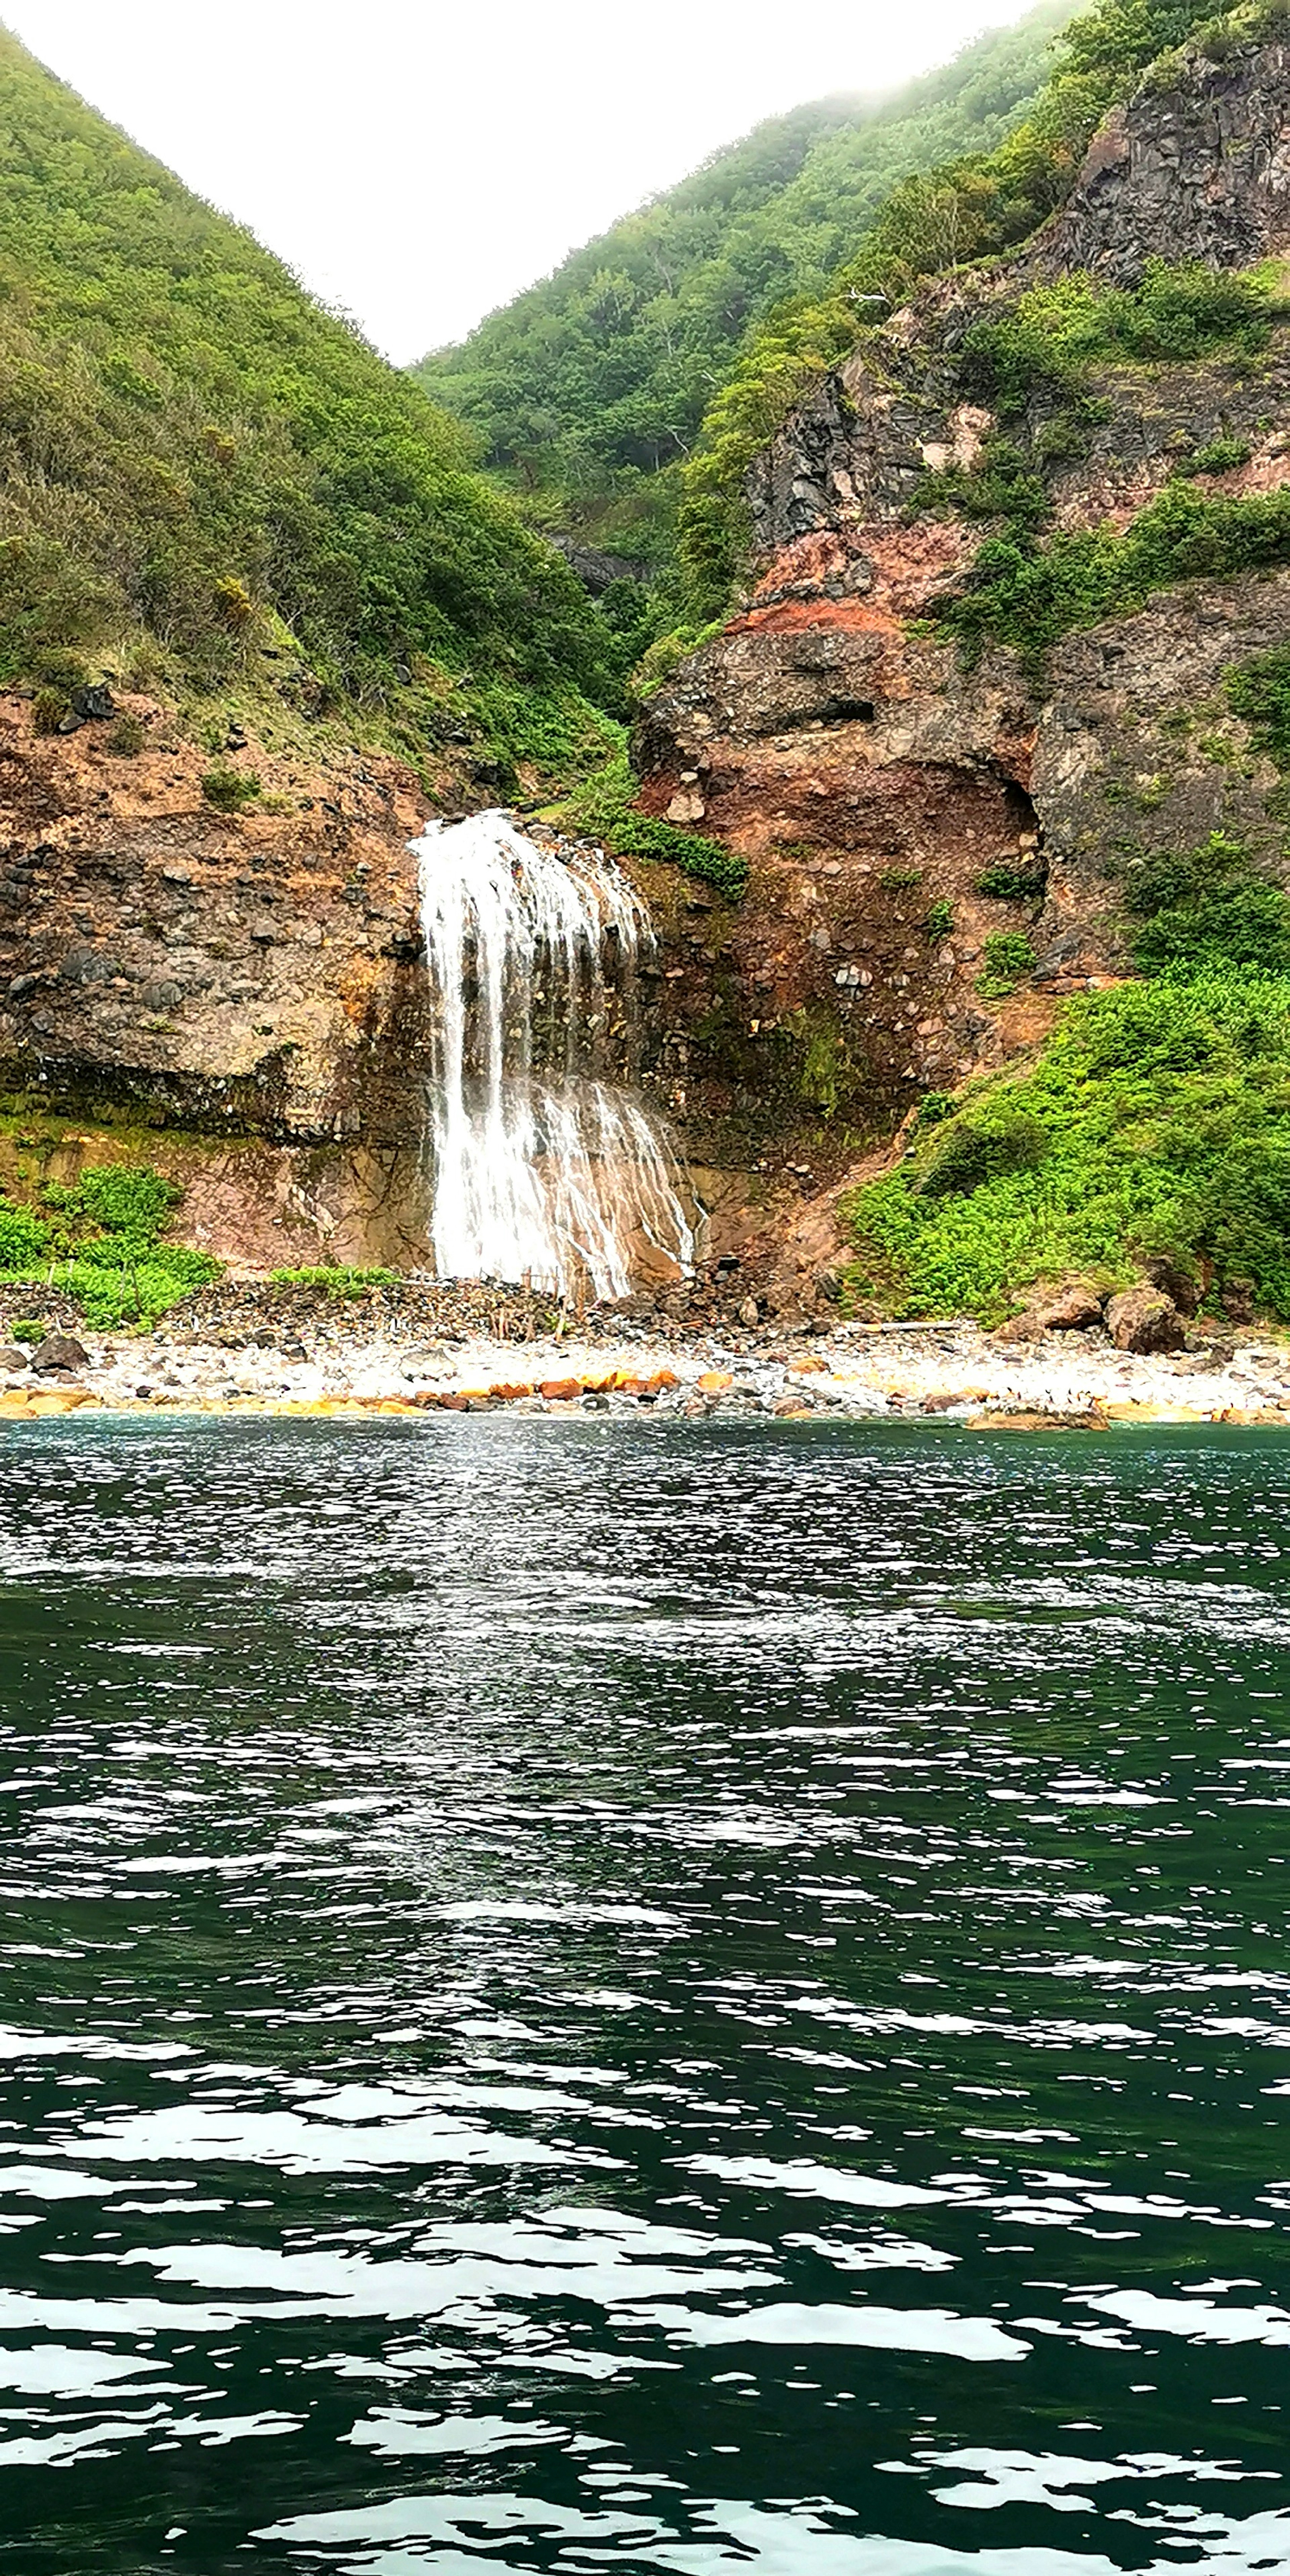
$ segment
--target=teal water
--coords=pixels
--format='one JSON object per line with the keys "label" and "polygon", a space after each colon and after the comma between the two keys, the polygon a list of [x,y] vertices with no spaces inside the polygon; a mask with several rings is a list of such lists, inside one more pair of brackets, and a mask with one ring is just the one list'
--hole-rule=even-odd
{"label": "teal water", "polygon": [[246,1423],[6,1426],[1,1450],[0,2565],[30,2576],[249,2565],[370,2576],[670,2571],[670,2576],[1076,2576],[1110,2568],[1290,2569],[1290,1981],[1285,1900],[1290,1784],[1290,1445],[1251,1434],[1009,1438],[934,1431],[452,1420],[410,1426]]}

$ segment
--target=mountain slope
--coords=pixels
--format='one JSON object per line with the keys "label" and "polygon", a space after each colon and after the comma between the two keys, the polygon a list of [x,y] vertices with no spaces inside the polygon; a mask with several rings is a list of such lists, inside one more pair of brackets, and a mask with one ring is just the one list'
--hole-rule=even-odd
{"label": "mountain slope", "polygon": [[751,323],[785,296],[818,291],[857,246],[885,193],[904,174],[971,150],[988,150],[1024,111],[1044,76],[1051,39],[1070,14],[1070,0],[1046,0],[1015,28],[988,33],[952,62],[889,99],[828,98],[766,123],[673,189],[570,257],[557,272],[484,322],[463,345],[429,356],[416,372],[421,383],[475,429],[487,462],[526,488],[541,486],[582,516],[616,496],[620,503],[685,451]]}
{"label": "mountain slope", "polygon": [[617,684],[614,642],[565,566],[469,467],[464,435],[421,391],[303,292],[289,272],[76,98],[0,29],[0,679],[49,676],[57,692],[78,652],[197,698],[237,681],[252,701],[289,683],[297,710],[327,711],[420,757],[451,700],[457,730],[523,728],[523,691],[611,700]]}

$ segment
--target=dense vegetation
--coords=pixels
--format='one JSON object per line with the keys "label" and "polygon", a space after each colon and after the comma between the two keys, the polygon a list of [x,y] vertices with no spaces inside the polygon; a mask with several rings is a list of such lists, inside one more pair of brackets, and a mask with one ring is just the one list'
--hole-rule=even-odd
{"label": "dense vegetation", "polygon": [[146,1166],[118,1164],[89,1169],[74,1186],[45,1183],[34,1206],[0,1198],[0,1280],[32,1282],[76,1299],[89,1323],[101,1328],[150,1323],[189,1292],[220,1277],[222,1265],[204,1254],[168,1243],[164,1238],[182,1193]]}
{"label": "dense vegetation", "polygon": [[834,97],[766,122],[682,183],[567,259],[557,273],[484,322],[463,345],[429,357],[417,372],[426,388],[472,426],[489,466],[500,469],[552,524],[594,529],[601,539],[664,560],[670,548],[676,462],[690,451],[714,391],[729,373],[750,327],[787,297],[816,298],[856,250],[894,183],[970,150],[988,150],[1026,110],[1044,77],[1050,40],[1070,12],[1072,0],[1046,0],[1018,25],[980,37],[953,62],[886,100]]}
{"label": "dense vegetation", "polygon": [[507,757],[523,756],[534,728],[566,756],[587,730],[587,701],[615,702],[625,654],[564,564],[473,471],[462,430],[346,326],[308,299],[285,269],[65,90],[0,29],[0,678],[41,678],[65,690],[83,656],[196,695],[230,687],[275,694],[281,708],[382,732],[417,756],[436,740],[507,737]]}
{"label": "dense vegetation", "polygon": [[1028,1072],[973,1083],[954,1106],[935,1101],[909,1156],[892,1173],[854,1193],[846,1211],[857,1253],[851,1292],[908,1316],[965,1313],[996,1323],[1034,1281],[1079,1272],[1124,1285],[1142,1258],[1161,1254],[1191,1274],[1213,1303],[1233,1288],[1290,1322],[1290,978],[1225,967],[1122,986],[1071,1003],[1038,1061]]}

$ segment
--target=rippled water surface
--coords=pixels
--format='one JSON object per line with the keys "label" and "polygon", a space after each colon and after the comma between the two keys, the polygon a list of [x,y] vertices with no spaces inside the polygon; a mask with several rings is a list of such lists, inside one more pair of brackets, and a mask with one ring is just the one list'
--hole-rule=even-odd
{"label": "rippled water surface", "polygon": [[1049,2576],[1196,2564],[1290,2568],[1290,1960],[1286,1946],[1290,1448],[1252,1434],[1091,1438],[454,1419],[423,1425],[6,1426],[0,1458],[3,1697],[0,2564],[31,2576],[253,2565],[383,2576],[749,2570],[756,2576]]}

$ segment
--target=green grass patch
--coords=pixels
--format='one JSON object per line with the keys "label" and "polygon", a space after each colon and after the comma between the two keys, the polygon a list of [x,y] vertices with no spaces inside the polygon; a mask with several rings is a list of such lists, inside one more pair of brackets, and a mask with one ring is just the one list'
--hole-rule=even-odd
{"label": "green grass patch", "polygon": [[639,785],[624,756],[605,767],[572,794],[552,815],[559,827],[597,839],[616,854],[661,860],[675,864],[691,876],[710,883],[731,902],[738,902],[746,888],[748,871],[746,859],[713,839],[631,809]]}
{"label": "green grass patch", "polygon": [[[182,1192],[144,1165],[110,1165],[87,1170],[75,1185],[46,1184],[38,1207],[0,1200],[0,1280],[38,1283],[76,1299],[88,1323],[104,1330],[128,1324],[149,1325],[188,1293],[221,1277],[223,1265],[209,1256],[163,1240]],[[33,1338],[32,1333],[13,1327],[15,1338]]]}
{"label": "green grass patch", "polygon": [[983,943],[983,966],[976,985],[977,993],[987,999],[1004,999],[1035,970],[1036,958],[1032,943],[1022,932],[1001,931],[988,934]]}
{"label": "green grass patch", "polygon": [[843,1213],[856,1252],[848,1293],[901,1316],[969,1314],[990,1325],[1009,1313],[1035,1281],[1081,1270],[1124,1284],[1145,1256],[1167,1254],[1220,1300],[1225,1283],[1252,1283],[1259,1308],[1290,1322],[1290,979],[1226,969],[1181,980],[1173,976],[1080,998],[1068,1004],[1038,1062],[1027,1073],[984,1079],[916,1137],[912,1152],[895,1171],[851,1194]]}
{"label": "green grass patch", "polygon": [[991,899],[1007,902],[1020,902],[1038,899],[1044,894],[1047,880],[1047,871],[1044,862],[1037,861],[1030,863],[1001,862],[993,864],[978,875],[975,882],[977,892]]}
{"label": "green grass patch", "polygon": [[260,798],[262,793],[262,782],[254,772],[240,772],[229,766],[219,766],[204,774],[201,781],[202,796],[219,811],[231,813]]}

